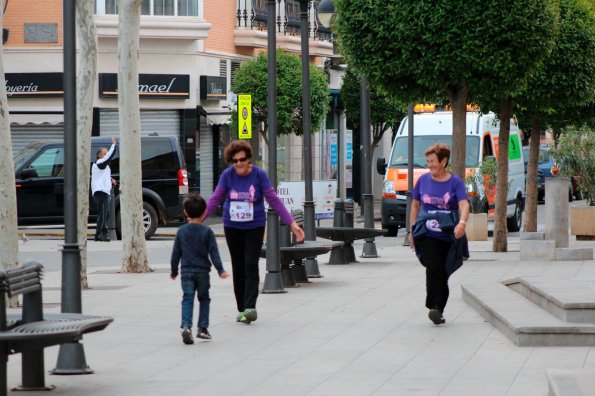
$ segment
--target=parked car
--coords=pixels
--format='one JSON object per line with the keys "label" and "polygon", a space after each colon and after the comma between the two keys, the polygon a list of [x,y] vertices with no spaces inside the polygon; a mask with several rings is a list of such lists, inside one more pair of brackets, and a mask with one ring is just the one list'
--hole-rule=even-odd
{"label": "parked car", "polygon": [[[547,147],[539,147],[538,168],[538,201],[544,201],[545,197],[545,178],[553,176],[552,170],[558,166],[549,153]],[[569,200],[571,203],[576,195],[576,199],[581,199],[580,191],[578,189],[578,185],[576,182],[576,177],[572,177],[569,189]],[[525,174],[527,171],[529,153],[529,149],[528,145],[523,147],[525,166]]]}
{"label": "parked car", "polygon": [[[64,224],[64,141],[38,142],[29,144],[14,157],[16,186],[18,221],[19,225]],[[151,238],[159,225],[180,223],[184,222],[182,203],[188,191],[187,174],[182,150],[177,139],[172,137],[144,137],[141,139],[143,218],[146,239]],[[97,150],[102,147],[110,147],[111,138],[92,138],[91,161],[95,159]],[[110,164],[113,177],[118,181],[120,173],[120,159],[118,150]],[[121,236],[120,219],[120,202],[116,187],[115,199],[116,215],[116,230],[119,238]],[[95,222],[97,217],[94,202],[90,196],[90,222]]]}

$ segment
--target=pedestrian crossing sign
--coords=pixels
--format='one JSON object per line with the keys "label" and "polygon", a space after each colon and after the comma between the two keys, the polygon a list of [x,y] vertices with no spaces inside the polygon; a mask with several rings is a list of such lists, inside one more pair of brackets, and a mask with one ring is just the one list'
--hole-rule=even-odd
{"label": "pedestrian crossing sign", "polygon": [[247,94],[239,94],[238,97],[238,135],[239,139],[252,139],[252,123],[251,119],[252,113],[251,99],[251,95]]}

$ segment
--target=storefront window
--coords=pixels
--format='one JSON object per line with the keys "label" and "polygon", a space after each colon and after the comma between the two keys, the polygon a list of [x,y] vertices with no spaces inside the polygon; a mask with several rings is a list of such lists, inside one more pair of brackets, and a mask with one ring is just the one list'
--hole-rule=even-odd
{"label": "storefront window", "polygon": [[[199,4],[199,0],[143,0],[141,7],[141,15],[155,15],[178,16],[198,16]],[[95,11],[97,15],[110,15],[118,13],[117,4],[117,0],[95,0]]]}

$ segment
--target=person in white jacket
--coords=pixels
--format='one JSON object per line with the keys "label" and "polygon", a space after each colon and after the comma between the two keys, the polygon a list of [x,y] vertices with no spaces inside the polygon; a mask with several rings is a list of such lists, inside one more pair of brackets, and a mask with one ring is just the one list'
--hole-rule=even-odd
{"label": "person in white jacket", "polygon": [[97,226],[94,240],[109,242],[108,225],[110,206],[110,196],[112,185],[116,185],[116,180],[111,177],[111,171],[109,164],[115,155],[116,147],[116,141],[112,137],[112,144],[109,150],[103,147],[98,150],[96,155],[97,159],[92,165],[91,180],[91,185],[92,195],[97,208],[98,215],[97,220]]}

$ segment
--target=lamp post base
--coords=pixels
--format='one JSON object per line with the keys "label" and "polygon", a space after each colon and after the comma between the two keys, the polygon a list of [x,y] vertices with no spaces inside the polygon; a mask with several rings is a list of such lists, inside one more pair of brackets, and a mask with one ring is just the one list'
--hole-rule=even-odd
{"label": "lamp post base", "polygon": [[87,365],[84,352],[83,345],[78,342],[74,342],[72,343],[66,343],[60,345],[58,358],[56,366],[57,367],[49,372],[54,375],[69,375],[92,374],[94,371]]}
{"label": "lamp post base", "polygon": [[305,264],[306,273],[308,278],[321,278],[324,276],[320,273],[318,264],[317,259],[313,258],[309,258],[305,260]]}
{"label": "lamp post base", "polygon": [[401,246],[410,246],[409,239],[410,234],[408,230],[405,234],[403,242],[403,245]]}
{"label": "lamp post base", "polygon": [[362,253],[361,257],[364,258],[377,258],[379,257],[377,251],[375,243],[373,238],[369,239],[366,239],[364,244]]}
{"label": "lamp post base", "polygon": [[283,293],[288,292],[284,288],[281,273],[279,272],[268,272],[265,277],[263,288],[261,292],[264,294]]}

